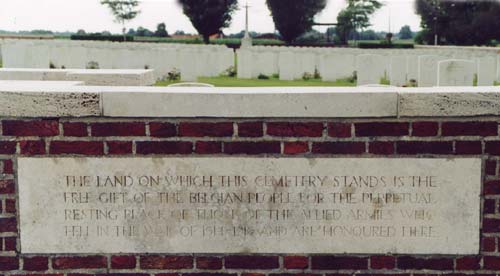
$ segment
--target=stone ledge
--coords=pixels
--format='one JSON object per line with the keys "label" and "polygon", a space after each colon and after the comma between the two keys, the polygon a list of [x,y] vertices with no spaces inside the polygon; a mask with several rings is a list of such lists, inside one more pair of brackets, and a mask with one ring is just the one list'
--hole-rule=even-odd
{"label": "stone ledge", "polygon": [[215,88],[181,87],[170,88],[162,87],[113,87],[46,85],[5,85],[0,84],[0,116],[7,117],[78,117],[93,116],[116,117],[227,117],[248,118],[271,117],[306,118],[322,117],[326,118],[411,117],[451,117],[500,115],[500,87],[444,87],[422,88],[368,87],[291,87],[269,88]]}

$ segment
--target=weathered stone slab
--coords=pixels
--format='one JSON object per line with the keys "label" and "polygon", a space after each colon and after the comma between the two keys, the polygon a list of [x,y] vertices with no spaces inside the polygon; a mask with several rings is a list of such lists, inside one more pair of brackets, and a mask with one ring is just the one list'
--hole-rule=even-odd
{"label": "weathered stone slab", "polygon": [[407,57],[405,56],[392,56],[390,59],[390,84],[393,86],[402,86],[407,84]]}
{"label": "weathered stone slab", "polygon": [[21,249],[22,253],[198,253],[302,253],[431,254],[479,254],[481,159],[475,158],[454,159],[324,158],[237,158],[223,157],[201,158],[18,158]]}
{"label": "weathered stone slab", "polygon": [[398,116],[403,117],[414,117],[449,116],[471,116],[494,115],[500,115],[500,89],[495,87],[437,87],[433,88],[407,88],[399,94]]}
{"label": "weathered stone slab", "polygon": [[67,75],[67,80],[80,81],[84,81],[86,85],[107,86],[148,86],[153,85],[156,81],[153,70],[129,69],[126,70],[122,69],[98,69],[96,70],[71,70]]}
{"label": "weathered stone slab", "polygon": [[424,55],[418,57],[418,77],[417,81],[419,87],[431,87],[437,85],[438,77],[438,62],[446,58],[440,56],[434,55]]}
{"label": "weathered stone slab", "polygon": [[478,59],[477,78],[477,86],[493,86],[496,79],[497,65],[497,60],[496,56],[487,56]]}
{"label": "weathered stone slab", "polygon": [[[37,92],[32,91],[34,88],[28,89],[29,84],[3,85],[0,82],[0,116],[7,117],[11,116],[18,117],[74,117],[97,116],[101,115],[100,96],[99,92],[43,92],[45,87],[49,91],[54,90],[42,84],[38,86],[41,91]],[[64,91],[65,87],[57,84],[50,87],[53,88],[60,88]],[[29,90],[25,92],[19,91],[23,88]],[[70,83],[79,84],[74,82],[62,82],[65,83]]]}
{"label": "weathered stone slab", "polygon": [[344,87],[340,88],[320,87],[254,88],[149,88],[126,88],[114,89],[110,87],[102,87],[104,116],[121,117],[151,117],[155,116],[190,117],[241,117],[248,118],[271,117],[379,117],[397,116],[397,91],[393,88],[366,88]]}

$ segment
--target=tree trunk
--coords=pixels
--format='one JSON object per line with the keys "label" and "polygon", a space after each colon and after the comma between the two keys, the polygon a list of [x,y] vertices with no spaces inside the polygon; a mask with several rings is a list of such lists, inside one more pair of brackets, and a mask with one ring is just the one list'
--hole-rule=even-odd
{"label": "tree trunk", "polygon": [[205,44],[209,44],[210,42],[210,36],[207,34],[203,34],[202,37],[203,35],[203,40]]}

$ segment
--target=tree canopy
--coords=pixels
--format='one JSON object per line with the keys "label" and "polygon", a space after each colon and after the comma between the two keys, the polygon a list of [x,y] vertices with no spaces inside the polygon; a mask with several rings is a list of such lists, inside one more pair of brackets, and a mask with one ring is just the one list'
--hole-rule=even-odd
{"label": "tree canopy", "polygon": [[370,16],[378,10],[383,4],[376,0],[347,0],[347,7],[340,12],[337,17],[337,21],[338,25],[336,29],[339,39],[342,44],[347,44],[349,35],[352,31],[356,31],[360,29],[366,28],[370,26]]}
{"label": "tree canopy", "polygon": [[238,9],[237,0],[177,0],[182,6],[184,14],[188,17],[195,28],[203,38],[204,42],[208,44],[210,36],[219,33],[224,28],[229,27],[232,20],[232,14]]}
{"label": "tree canopy", "polygon": [[140,12],[137,8],[139,5],[139,0],[102,0],[100,4],[108,6],[112,13],[115,18],[115,21],[123,25],[123,33],[125,34],[126,29],[125,28],[125,23],[135,18]]}
{"label": "tree canopy", "polygon": [[412,39],[413,37],[413,33],[409,25],[404,25],[406,26],[402,26],[399,33],[399,39]]}
{"label": "tree canopy", "polygon": [[275,26],[278,31],[285,42],[289,44],[303,34],[311,30],[314,23],[314,19],[315,15],[324,9],[326,5],[326,0],[267,0],[267,5],[271,12]]}
{"label": "tree canopy", "polygon": [[464,45],[484,45],[500,39],[500,20],[498,20],[500,13],[500,2],[492,0],[472,1],[450,1],[428,0],[416,0],[415,4],[416,12],[420,15],[422,31],[420,35],[424,43],[432,44],[436,34],[439,42],[443,44]]}

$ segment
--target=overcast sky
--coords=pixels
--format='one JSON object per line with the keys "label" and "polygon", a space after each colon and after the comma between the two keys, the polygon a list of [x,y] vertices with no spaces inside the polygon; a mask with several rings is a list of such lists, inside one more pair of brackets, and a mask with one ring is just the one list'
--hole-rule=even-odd
{"label": "overcast sky", "polygon": [[[0,29],[16,31],[21,30],[44,29],[56,31],[76,31],[81,28],[91,32],[107,30],[114,32],[121,32],[121,27],[113,22],[113,18],[107,9],[100,4],[100,0],[0,0]],[[165,22],[169,33],[181,30],[194,33],[195,31],[188,19],[183,15],[175,0],[141,0],[140,8],[142,12],[137,18],[127,24],[127,28],[136,28],[140,26],[155,30],[157,23]],[[404,25],[410,25],[413,30],[418,30],[420,22],[419,17],[414,13],[413,0],[384,0],[385,5],[372,18],[373,29],[380,31],[389,31],[389,21],[391,21],[391,31],[396,32]],[[250,29],[259,32],[272,32],[275,28],[264,0],[247,0],[250,7]],[[338,12],[345,6],[345,0],[327,0],[327,6],[323,12],[317,16],[316,22],[335,23]],[[228,33],[238,32],[244,28],[244,9],[242,8],[235,13],[231,27],[224,31]],[[239,0],[240,4],[244,6],[245,0]],[[324,30],[324,27],[317,30]]]}

